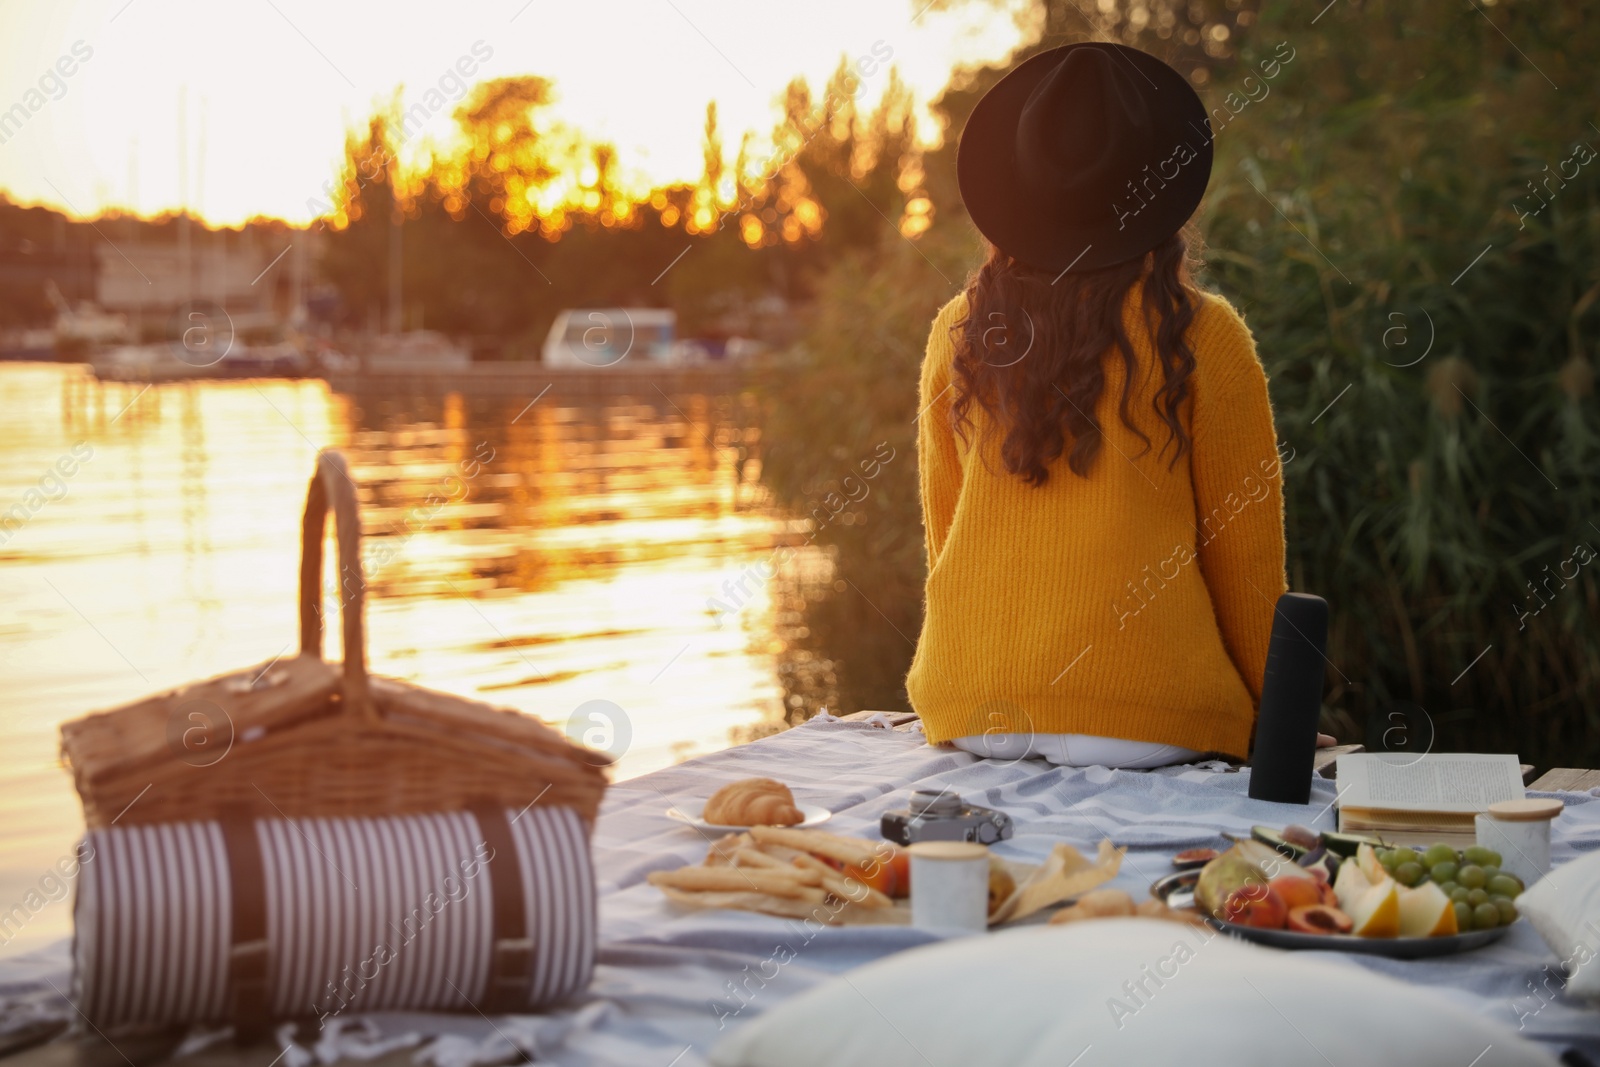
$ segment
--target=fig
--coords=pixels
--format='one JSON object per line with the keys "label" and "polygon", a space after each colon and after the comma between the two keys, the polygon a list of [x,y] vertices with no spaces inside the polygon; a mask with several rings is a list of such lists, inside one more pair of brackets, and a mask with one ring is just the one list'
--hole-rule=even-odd
{"label": "fig", "polygon": [[1180,852],[1172,858],[1172,865],[1180,870],[1187,870],[1202,867],[1218,856],[1217,850],[1209,848],[1195,848]]}
{"label": "fig", "polygon": [[1264,844],[1290,856],[1296,858],[1322,845],[1322,836],[1318,832],[1303,826],[1291,825],[1280,831],[1264,826],[1252,826],[1251,836],[1253,840]]}
{"label": "fig", "polygon": [[1285,842],[1299,847],[1309,851],[1321,846],[1321,836],[1318,832],[1297,824],[1291,824],[1283,829],[1281,836]]}
{"label": "fig", "polygon": [[1252,827],[1251,840],[1263,844],[1292,858],[1296,858],[1305,852],[1305,848],[1286,840],[1282,833],[1269,827],[1259,825]]}
{"label": "fig", "polygon": [[1349,934],[1353,928],[1353,923],[1350,917],[1335,907],[1325,904],[1303,905],[1292,909],[1288,913],[1287,928],[1293,931],[1312,934]]}
{"label": "fig", "polygon": [[1300,865],[1322,880],[1332,883],[1336,879],[1341,857],[1322,846],[1318,848],[1301,859]]}

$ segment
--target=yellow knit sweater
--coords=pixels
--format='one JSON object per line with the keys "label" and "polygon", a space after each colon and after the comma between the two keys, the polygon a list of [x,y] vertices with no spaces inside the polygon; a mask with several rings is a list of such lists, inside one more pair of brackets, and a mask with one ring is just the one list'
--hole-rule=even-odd
{"label": "yellow knit sweater", "polygon": [[988,733],[1078,733],[1176,745],[1244,757],[1248,754],[1276,599],[1285,589],[1281,471],[1265,374],[1246,323],[1224,298],[1204,293],[1188,338],[1197,362],[1182,415],[1193,449],[1172,468],[1157,454],[1168,433],[1151,406],[1163,377],[1137,306],[1137,286],[1123,309],[1139,370],[1129,413],[1155,444],[1148,452],[1117,415],[1124,374],[1121,359],[1105,359],[1105,385],[1096,413],[1106,436],[1086,479],[1057,459],[1044,486],[1033,487],[1006,471],[999,455],[1000,430],[985,436],[986,418],[975,404],[969,445],[951,430],[953,328],[967,313],[962,294],[941,310],[930,335],[921,380],[918,453],[928,560],[925,619],[906,687],[931,742]]}

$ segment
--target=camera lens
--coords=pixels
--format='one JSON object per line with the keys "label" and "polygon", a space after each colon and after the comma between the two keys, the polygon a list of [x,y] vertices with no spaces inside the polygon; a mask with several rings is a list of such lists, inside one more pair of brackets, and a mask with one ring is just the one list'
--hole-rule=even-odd
{"label": "camera lens", "polygon": [[943,817],[958,816],[963,807],[960,795],[947,791],[918,790],[912,793],[909,804],[909,809],[912,815]]}

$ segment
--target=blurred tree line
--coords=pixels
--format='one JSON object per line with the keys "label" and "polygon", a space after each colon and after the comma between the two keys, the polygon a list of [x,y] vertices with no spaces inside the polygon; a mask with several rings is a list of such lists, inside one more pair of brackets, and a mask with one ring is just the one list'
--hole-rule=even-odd
{"label": "blurred tree line", "polygon": [[71,225],[63,215],[42,207],[23,207],[0,195],[0,329],[31,326],[50,322],[55,311],[46,290],[37,279],[46,274],[55,282],[59,293],[70,301],[92,297],[96,270],[94,247],[96,236],[87,225]]}
{"label": "blurred tree line", "polygon": [[1270,377],[1279,437],[1296,458],[1285,467],[1290,587],[1326,596],[1333,610],[1324,727],[1376,749],[1514,751],[1531,763],[1593,766],[1600,757],[1600,637],[1596,631],[1600,526],[1593,349],[1600,322],[1600,138],[1585,85],[1600,46],[1600,12],[1577,1],[1420,6],[1377,0],[1346,0],[1271,10],[1231,1],[1101,0],[1095,5],[1043,0],[1020,14],[1033,41],[1002,66],[959,73],[935,106],[947,124],[944,145],[921,160],[933,224],[914,244],[882,226],[875,243],[847,251],[819,283],[804,332],[769,397],[764,476],[780,498],[802,512],[883,439],[898,450],[848,524],[832,522],[818,538],[834,560],[835,581],[808,594],[809,639],[829,669],[826,702],[847,708],[907,706],[902,683],[919,627],[924,566],[914,458],[917,373],[930,321],[982,256],[955,192],[953,147],[971,106],[1006,69],[1040,49],[1086,38],[1126,42],[1160,55],[1189,75],[1213,111],[1217,161],[1199,221],[1210,245],[1204,284],[1225,294],[1248,318]]}
{"label": "blurred tree line", "polygon": [[352,323],[374,322],[387,301],[387,264],[396,225],[401,225],[403,300],[409,325],[507,339],[506,356],[531,356],[559,309],[576,306],[672,306],[684,332],[716,331],[766,296],[786,302],[807,299],[830,262],[851,250],[875,244],[885,219],[913,229],[918,173],[911,95],[895,71],[872,62],[872,75],[888,81],[878,104],[868,113],[856,106],[865,82],[856,65],[843,61],[819,95],[799,78],[783,94],[781,121],[759,148],[747,134],[729,162],[714,104],[708,106],[704,132],[705,169],[697,183],[658,188],[641,198],[618,187],[616,152],[546,118],[555,93],[547,80],[526,75],[479,84],[453,113],[460,137],[417,169],[397,165],[406,132],[398,102],[348,139],[342,173],[325,208],[330,229],[321,272],[339,289]]}

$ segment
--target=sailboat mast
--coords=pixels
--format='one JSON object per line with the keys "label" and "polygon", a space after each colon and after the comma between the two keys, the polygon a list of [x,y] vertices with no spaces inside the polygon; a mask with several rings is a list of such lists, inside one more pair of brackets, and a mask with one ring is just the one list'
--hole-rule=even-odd
{"label": "sailboat mast", "polygon": [[191,241],[189,218],[187,115],[187,85],[179,87],[177,124],[178,142],[178,171],[180,202],[179,236],[179,253],[181,280],[180,302],[186,306],[193,299]]}
{"label": "sailboat mast", "polygon": [[398,193],[398,162],[391,156],[389,163],[389,189],[391,197],[391,218],[388,273],[389,296],[388,301],[388,333],[399,334],[403,329],[402,302],[402,258],[403,216]]}

